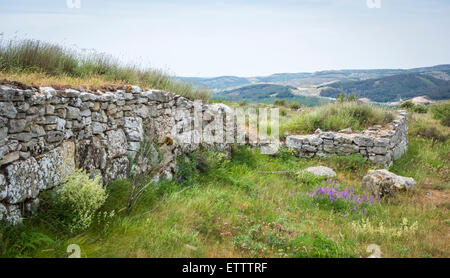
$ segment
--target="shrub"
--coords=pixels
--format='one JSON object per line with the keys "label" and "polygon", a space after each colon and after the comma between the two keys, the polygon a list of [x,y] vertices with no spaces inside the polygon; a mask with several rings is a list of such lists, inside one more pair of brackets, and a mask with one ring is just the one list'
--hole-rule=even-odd
{"label": "shrub", "polygon": [[99,177],[94,179],[90,179],[88,174],[82,170],[76,170],[73,174],[64,179],[63,184],[50,193],[48,197],[49,215],[54,216],[54,220],[65,230],[71,233],[79,232],[87,229],[91,224],[97,210],[105,203],[107,196],[105,189],[99,183]]}
{"label": "shrub", "polygon": [[413,111],[417,113],[421,113],[423,114],[428,112],[428,108],[426,106],[420,105],[416,105],[413,109]]}
{"label": "shrub", "polygon": [[293,110],[297,110],[301,108],[301,105],[299,103],[295,102],[289,102],[287,105],[287,107]]}
{"label": "shrub", "polygon": [[445,126],[450,126],[450,100],[446,101],[442,101],[432,105],[431,106],[430,108],[434,119],[440,120],[441,124]]}
{"label": "shrub", "polygon": [[287,102],[283,99],[274,99],[274,105],[280,106],[284,106],[286,103]]}
{"label": "shrub", "polygon": [[356,102],[337,102],[325,105],[324,105],[296,117],[281,126],[281,134],[288,130],[291,133],[311,133],[319,128],[322,130],[339,130],[351,127],[354,130],[360,130],[376,124],[385,124],[391,122],[394,117],[391,112],[383,108],[366,104],[360,104]]}
{"label": "shrub", "polygon": [[448,138],[450,136],[443,134],[440,130],[433,126],[434,127],[424,127],[422,126],[417,129],[416,134],[417,136],[430,139],[436,142],[445,142]]}

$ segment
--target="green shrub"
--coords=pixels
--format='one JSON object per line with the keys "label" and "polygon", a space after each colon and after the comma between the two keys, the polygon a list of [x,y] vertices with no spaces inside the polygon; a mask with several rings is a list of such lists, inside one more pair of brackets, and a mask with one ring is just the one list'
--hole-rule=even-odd
{"label": "green shrub", "polygon": [[450,126],[450,100],[446,100],[448,101],[441,101],[435,104],[431,105],[431,107],[430,108],[434,119],[440,120],[441,124],[445,126]]}
{"label": "green shrub", "polygon": [[424,114],[428,112],[428,108],[426,106],[420,105],[416,105],[413,109],[413,111],[417,113],[421,113]]}
{"label": "green shrub", "polygon": [[295,102],[289,102],[287,105],[287,107],[293,110],[297,110],[301,108],[301,105],[299,103]]}
{"label": "green shrub", "polygon": [[422,126],[417,129],[416,134],[417,136],[430,139],[436,142],[445,142],[449,137],[450,136],[446,135],[440,130],[433,126],[434,127],[424,127]]}
{"label": "green shrub", "polygon": [[413,102],[410,101],[406,101],[404,102],[399,106],[401,107],[399,108],[410,109],[416,106],[415,105]]}
{"label": "green shrub", "polygon": [[286,103],[287,102],[283,99],[274,99],[274,105],[280,106],[284,106]]}
{"label": "green shrub", "polygon": [[53,220],[62,228],[70,233],[74,233],[86,230],[90,226],[97,211],[105,202],[107,197],[106,191],[99,183],[99,177],[94,179],[90,179],[88,174],[82,170],[76,170],[73,174],[64,179],[63,184],[48,194],[46,200],[48,204],[49,211],[48,215],[53,216]]}
{"label": "green shrub", "polygon": [[324,105],[317,108],[313,109],[308,112],[295,117],[286,123],[282,124],[280,134],[284,134],[285,130],[291,133],[311,133],[319,128],[322,130],[339,130],[347,128],[351,128],[354,130],[360,130],[376,124],[385,124],[391,122],[394,117],[391,112],[383,108],[366,104],[360,104],[356,102],[336,102],[330,104]]}

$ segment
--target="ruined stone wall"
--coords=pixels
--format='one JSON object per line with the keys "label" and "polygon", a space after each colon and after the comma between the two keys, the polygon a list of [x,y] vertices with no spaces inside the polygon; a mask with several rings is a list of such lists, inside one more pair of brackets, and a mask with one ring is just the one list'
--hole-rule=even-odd
{"label": "ruined stone wall", "polygon": [[[139,171],[146,171],[149,166],[154,168],[155,179],[162,177],[171,178],[176,169],[175,159],[178,154],[196,149],[202,140],[223,135],[226,123],[213,124],[217,115],[225,115],[233,110],[222,104],[209,105],[189,100],[171,93],[154,90],[142,91],[139,87],[131,86],[112,92],[82,92],[72,89],[58,90],[48,87],[22,89],[12,86],[4,86],[0,87],[0,221],[16,224],[21,222],[21,218],[33,212],[38,207],[40,193],[61,183],[64,177],[71,174],[77,168],[84,169],[93,176],[101,176],[104,184],[118,178],[126,178],[129,168],[129,163],[140,147],[142,141],[149,142],[152,150],[150,157],[143,158],[136,165]],[[225,144],[215,143],[210,139],[212,147],[226,148]],[[188,131],[195,124],[199,125],[204,129]],[[197,118],[192,117],[195,113],[199,114]]]}
{"label": "ruined stone wall", "polygon": [[408,123],[406,111],[398,110],[396,113],[396,119],[392,122],[383,127],[381,126],[375,126],[361,132],[355,133],[343,130],[342,132],[324,132],[317,130],[315,134],[305,135],[291,135],[286,138],[286,145],[295,149],[300,157],[322,157],[333,154],[348,155],[359,153],[372,162],[376,164],[381,164],[385,166],[389,166],[407,150],[408,144]]}

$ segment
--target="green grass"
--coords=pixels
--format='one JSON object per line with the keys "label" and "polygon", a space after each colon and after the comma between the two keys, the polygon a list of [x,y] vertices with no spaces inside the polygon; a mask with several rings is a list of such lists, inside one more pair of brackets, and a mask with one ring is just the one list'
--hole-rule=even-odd
{"label": "green grass", "polygon": [[[207,89],[195,88],[189,83],[175,80],[161,70],[153,69],[143,69],[133,65],[124,65],[115,58],[104,54],[94,53],[82,54],[75,50],[59,46],[55,44],[34,40],[21,40],[19,41],[0,41],[0,71],[4,77],[14,76],[18,73],[23,74],[38,73],[58,78],[51,80],[59,85],[73,85],[72,83],[60,84],[66,80],[76,78],[89,81],[94,80],[101,85],[109,85],[120,84],[137,85],[145,88],[165,90],[181,95],[190,99],[201,99],[205,101],[209,99],[210,93]],[[38,85],[50,85],[48,84],[41,84],[39,79],[32,80]],[[12,81],[21,81],[19,80],[9,80]]]}
{"label": "green grass", "polygon": [[334,103],[323,105],[306,111],[293,118],[288,121],[281,124],[281,134],[287,132],[293,134],[305,134],[314,132],[318,127],[322,130],[332,130],[336,131],[347,128],[352,128],[352,130],[361,130],[370,126],[387,124],[393,120],[393,114],[388,110],[381,107],[364,104],[360,104],[356,102],[334,102]]}

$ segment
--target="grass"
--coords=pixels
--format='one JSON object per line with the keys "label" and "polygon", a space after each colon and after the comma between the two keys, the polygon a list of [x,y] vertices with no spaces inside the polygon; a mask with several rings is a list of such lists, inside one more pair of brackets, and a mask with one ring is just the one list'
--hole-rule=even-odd
{"label": "grass", "polygon": [[367,104],[360,104],[356,102],[335,102],[329,104],[323,105],[319,107],[307,110],[304,112],[286,122],[282,123],[281,128],[281,134],[286,132],[292,134],[306,134],[314,132],[318,128],[325,131],[328,130],[332,130],[336,131],[347,128],[358,131],[371,126],[387,124],[393,120],[393,113],[384,108]]}
{"label": "grass", "polygon": [[94,53],[82,54],[72,49],[65,48],[55,44],[34,40],[22,40],[18,41],[0,41],[0,78],[12,81],[18,81],[39,86],[65,85],[78,86],[87,86],[124,85],[124,84],[137,85],[145,88],[169,91],[191,99],[200,99],[206,102],[211,94],[207,89],[195,88],[189,83],[175,80],[161,70],[153,69],[143,69],[136,66],[124,65],[113,57],[104,54]]}
{"label": "grass", "polygon": [[[1,257],[21,256],[30,257],[66,257],[66,247],[73,243],[80,245],[82,257],[361,257],[367,257],[366,248],[372,243],[380,246],[383,257],[448,257],[450,239],[448,214],[450,181],[448,171],[450,149],[448,142],[435,142],[431,139],[410,135],[410,144],[407,154],[395,162],[390,170],[398,174],[413,177],[418,183],[418,187],[412,191],[399,193],[394,198],[377,201],[371,208],[372,216],[350,215],[345,207],[332,205],[325,199],[312,203],[303,197],[323,183],[323,179],[306,174],[298,175],[297,171],[312,165],[324,165],[335,169],[338,174],[336,181],[341,191],[352,187],[357,194],[365,194],[360,186],[362,178],[373,165],[364,161],[360,156],[335,156],[330,159],[304,159],[291,156],[288,149],[282,149],[277,157],[268,156],[246,147],[236,148],[230,156],[210,151],[204,151],[191,160],[192,165],[184,165],[182,180],[163,181],[158,185],[150,186],[128,217],[124,212],[129,192],[129,180],[119,180],[107,185],[109,195],[102,213],[116,212],[113,217],[100,217],[87,231],[71,236],[59,231],[46,222],[45,214],[26,220],[22,227],[3,228],[0,233]],[[422,121],[435,121],[440,129],[444,128],[428,114],[410,120],[411,131]]]}

